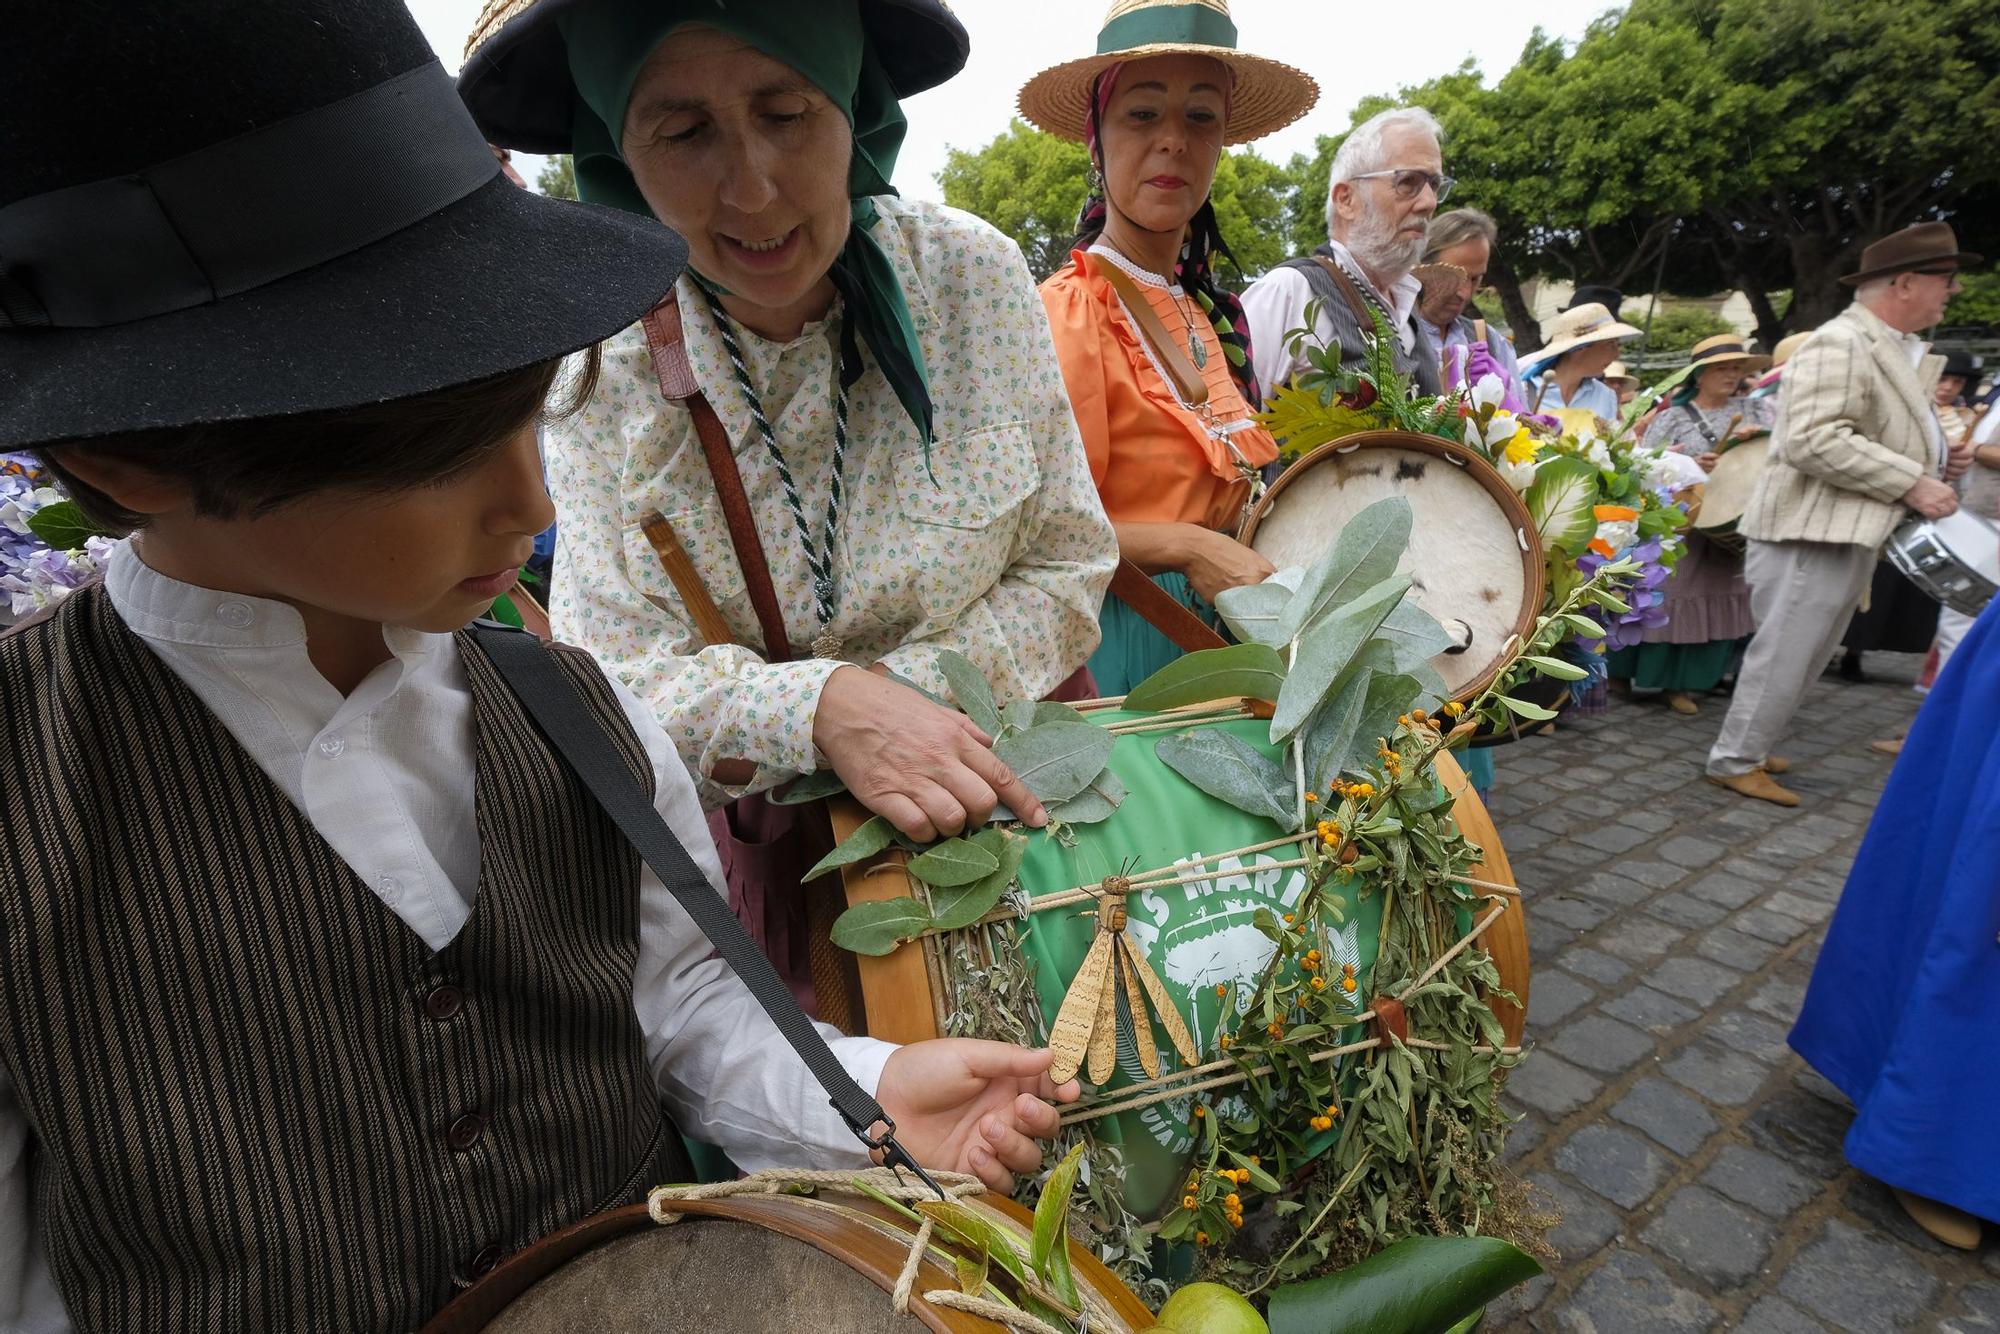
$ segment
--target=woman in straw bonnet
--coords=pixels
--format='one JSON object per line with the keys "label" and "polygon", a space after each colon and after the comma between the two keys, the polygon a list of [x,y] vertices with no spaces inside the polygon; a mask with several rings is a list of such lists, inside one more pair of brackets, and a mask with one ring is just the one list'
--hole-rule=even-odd
{"label": "woman in straw bonnet", "polygon": [[[581,197],[653,215],[689,239],[690,267],[665,305],[606,346],[600,387],[577,421],[551,431],[548,464],[559,520],[554,631],[590,651],[645,699],[678,743],[710,809],[736,802],[718,831],[737,909],[803,993],[807,959],[797,877],[817,856],[813,837],[790,837],[794,808],[737,800],[829,766],[863,803],[920,840],[983,822],[1000,800],[1035,824],[1043,812],[972,723],[903,682],[946,695],[940,654],[955,649],[977,665],[1001,702],[1045,697],[1080,668],[1097,641],[1096,608],[1115,561],[1115,542],[1092,488],[1030,275],[1014,244],[971,216],[896,197],[888,182],[906,126],[899,99],[947,80],[967,59],[967,34],[941,0],[776,0],[724,6],[701,0],[495,0],[471,39],[460,90],[492,142],[535,152],[573,151]],[[693,567],[673,578],[661,553],[679,545]]]}
{"label": "woman in straw bonnet", "polygon": [[[1093,55],[1043,70],[1020,92],[1021,113],[1044,130],[1088,145],[1092,181],[1071,262],[1043,283],[1042,294],[1093,478],[1118,535],[1120,554],[1184,606],[1200,609],[1226,588],[1262,581],[1272,565],[1233,538],[1260,468],[1276,459],[1276,444],[1252,417],[1259,398],[1241,306],[1213,272],[1217,256],[1231,259],[1209,196],[1223,146],[1249,142],[1296,120],[1316,102],[1317,86],[1307,75],[1281,63],[1239,52],[1226,0],[1118,0],[1106,15]],[[1101,690],[1121,694],[1177,654],[1175,646],[1115,595],[1106,599],[1101,619],[1105,640],[1090,664]]]}
{"label": "woman in straw bonnet", "polygon": [[[1755,630],[1741,554],[1710,542],[1700,532],[1688,531],[1686,551],[1664,587],[1666,624],[1646,631],[1641,643],[1612,653],[1608,664],[1610,676],[1642,690],[1663,691],[1673,711],[1691,716],[1698,712],[1695,696],[1713,690],[1728,672],[1738,644]],[[1695,461],[1703,472],[1712,471],[1721,450],[1739,440],[1767,433],[1774,412],[1772,399],[1750,399],[1736,393],[1745,374],[1768,368],[1771,358],[1750,354],[1739,336],[1725,333],[1702,341],[1691,350],[1691,374],[1651,423],[1641,441],[1645,447],[1666,449]]]}
{"label": "woman in straw bonnet", "polygon": [[1522,374],[1529,380],[1531,405],[1537,412],[1554,413],[1564,410],[1588,410],[1607,423],[1618,419],[1618,394],[1599,378],[1618,357],[1620,342],[1641,335],[1641,330],[1617,320],[1605,305],[1590,302],[1567,309],[1553,318],[1544,331],[1546,344],[1521,363]]}

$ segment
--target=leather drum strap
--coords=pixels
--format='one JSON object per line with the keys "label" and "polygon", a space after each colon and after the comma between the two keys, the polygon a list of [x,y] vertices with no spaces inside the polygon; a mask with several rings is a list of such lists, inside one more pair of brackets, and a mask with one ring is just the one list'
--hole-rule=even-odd
{"label": "leather drum strap", "polygon": [[1364,330],[1373,328],[1373,320],[1368,302],[1346,272],[1335,262],[1323,255],[1311,256],[1333,279]]}
{"label": "leather drum strap", "polygon": [[1131,560],[1121,558],[1112,578],[1110,591],[1185,653],[1227,647],[1227,640],[1162,589]]}
{"label": "leather drum strap", "polygon": [[642,319],[659,387],[666,398],[684,404],[691,413],[760,630],[767,663],[789,662],[795,658],[746,490],[724,425],[699,388],[687,358],[677,295],[672,293]]}
{"label": "leather drum strap", "polygon": [[1115,263],[1101,256],[1093,256],[1097,269],[1121,300],[1137,326],[1140,333],[1173,380],[1182,401],[1191,406],[1205,404],[1210,396],[1207,383],[1186,352],[1175,340],[1136,285]]}

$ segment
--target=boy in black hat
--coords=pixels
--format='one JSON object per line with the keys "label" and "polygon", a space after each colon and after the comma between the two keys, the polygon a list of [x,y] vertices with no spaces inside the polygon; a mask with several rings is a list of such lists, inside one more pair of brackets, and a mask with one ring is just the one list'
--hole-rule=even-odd
{"label": "boy in black hat", "polygon": [[[10,16],[0,79],[12,94],[0,144],[0,450],[35,449],[94,519],[138,534],[110,557],[106,577],[0,641],[0,1133],[0,1329],[411,1329],[514,1248],[679,1175],[672,1115],[749,1166],[862,1163],[864,1154],[767,1016],[525,713],[498,661],[460,630],[505,590],[549,517],[534,432],[561,358],[625,326],[669,290],[685,254],[671,233],[628,215],[538,199],[508,185],[407,13],[392,0],[196,1],[158,10],[37,0]],[[992,1043],[835,1041],[839,1062],[880,1100],[916,1158],[1005,1184],[1055,1128],[1047,1055]],[[692,788],[668,737],[580,652],[553,657],[624,779],[644,786],[713,889],[719,874]]]}

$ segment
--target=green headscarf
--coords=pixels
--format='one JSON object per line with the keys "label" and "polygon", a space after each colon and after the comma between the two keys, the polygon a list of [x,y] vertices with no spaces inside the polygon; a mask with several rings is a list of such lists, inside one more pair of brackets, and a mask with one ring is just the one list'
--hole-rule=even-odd
{"label": "green headscarf", "polygon": [[684,25],[702,24],[735,38],[807,77],[846,113],[854,133],[848,182],[853,217],[847,242],[829,274],[848,309],[843,325],[842,378],[850,386],[863,372],[855,335],[865,341],[921,435],[927,454],[932,435],[932,408],[924,359],[897,273],[871,232],[879,218],[870,196],[895,193],[889,181],[907,124],[890,80],[867,43],[858,0],[600,0],[569,8],[558,18],[578,96],[571,135],[578,191],[583,199],[652,216],[621,154],[622,130],[639,71],[664,39]]}

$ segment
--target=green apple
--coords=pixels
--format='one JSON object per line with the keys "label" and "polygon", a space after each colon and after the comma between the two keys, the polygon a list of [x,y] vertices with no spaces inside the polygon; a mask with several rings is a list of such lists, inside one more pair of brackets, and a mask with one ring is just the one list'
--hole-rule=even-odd
{"label": "green apple", "polygon": [[1269,1326],[1249,1301],[1228,1287],[1213,1283],[1197,1283],[1183,1287],[1173,1294],[1159,1312],[1159,1323],[1150,1334],[1269,1334]]}

